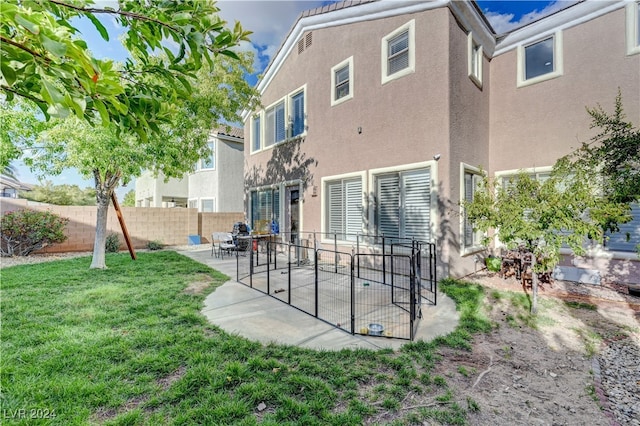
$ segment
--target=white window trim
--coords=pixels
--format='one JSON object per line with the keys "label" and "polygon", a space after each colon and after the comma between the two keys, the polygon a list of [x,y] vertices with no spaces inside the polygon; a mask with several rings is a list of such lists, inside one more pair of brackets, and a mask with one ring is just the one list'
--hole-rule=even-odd
{"label": "white window trim", "polygon": [[[286,95],[278,99],[260,111],[250,115],[249,121],[251,142],[250,151],[250,155],[252,155],[272,148],[278,145],[286,143],[294,139],[306,137],[308,129],[308,115],[307,111],[308,99],[307,85],[305,84]],[[284,102],[285,140],[275,142],[268,146],[265,145],[267,136],[266,131],[267,124],[266,119],[266,111],[274,107],[281,102]],[[292,97],[304,91],[304,132],[294,137],[289,136],[291,132],[292,118],[291,109]],[[253,142],[254,128],[253,124],[254,118],[260,116],[261,127],[260,130],[260,148],[253,151]]]}
{"label": "white window trim", "polygon": [[549,173],[553,170],[553,166],[542,166],[540,167],[535,167],[518,169],[514,169],[499,171],[495,172],[495,176],[501,186],[502,180],[506,177],[517,176],[518,174],[523,172],[527,174]]}
{"label": "white window trim", "polygon": [[[465,256],[485,250],[486,246],[482,245],[480,242],[469,247],[466,246],[464,242],[464,210],[461,205],[460,212],[460,238],[461,256]],[[485,176],[486,172],[478,168],[465,163],[460,163],[460,199],[461,201],[465,200],[465,183],[464,181],[465,173],[469,173],[480,176]]]}
{"label": "white window trim", "polygon": [[640,53],[640,43],[638,43],[638,37],[640,30],[640,22],[638,22],[638,10],[640,6],[637,1],[632,1],[626,5],[626,39],[627,55],[634,55]]}
{"label": "white window trim", "polygon": [[[382,38],[381,43],[381,82],[383,85],[389,82],[415,72],[415,19],[413,19]],[[408,59],[409,64],[408,67],[391,75],[388,75],[388,40],[405,31],[408,30],[408,42],[409,46]]]}
{"label": "white window trim", "polygon": [[[287,140],[287,122],[288,102],[287,96],[283,96],[272,103],[266,107],[261,112],[261,126],[265,129],[261,131],[265,138],[261,138],[261,149],[264,150],[272,148],[277,145]],[[285,139],[279,142],[275,140],[275,135],[274,138],[274,143],[266,147],[266,129],[267,125],[266,114],[267,110],[274,108],[281,102],[284,103],[284,115],[285,135]]]}
{"label": "white window trim", "polygon": [[[558,31],[554,33],[541,38],[525,45],[519,45],[517,49],[517,87],[524,87],[544,81],[559,77],[563,75],[563,40],[562,31]],[[549,38],[553,38],[554,52],[554,71],[552,72],[529,79],[525,79],[526,72],[525,61],[525,48],[537,43],[548,39]]]}
{"label": "white window trim", "polygon": [[[358,176],[361,180],[362,186],[363,226],[362,231],[365,232],[365,219],[367,206],[365,194],[368,194],[368,184],[366,171],[360,171],[356,172],[330,176],[321,177],[321,227],[322,231],[321,238],[321,243],[326,244],[333,243],[334,239],[329,239],[327,235],[328,231],[326,227],[327,216],[326,212],[327,202],[326,198],[327,194],[326,187],[327,183],[339,180],[358,178]],[[338,240],[338,243],[353,245],[353,241],[348,241]]]}
{"label": "white window trim", "polygon": [[[413,163],[397,166],[373,169],[368,170],[368,178],[370,185],[374,185],[375,179],[378,175],[390,173],[397,173],[409,171],[417,169],[422,169],[429,168],[431,181],[430,185],[431,189],[430,222],[430,242],[435,243],[438,216],[437,207],[437,196],[434,191],[436,191],[438,179],[438,162],[433,160],[423,162]],[[375,233],[375,209],[368,205],[368,221],[370,225],[369,232]]]}
{"label": "white window trim", "polygon": [[[275,144],[285,143],[293,139],[305,137],[307,134],[307,104],[308,100],[307,91],[307,86],[306,84],[290,92],[286,97],[287,101],[285,105],[285,140]],[[293,120],[292,111],[292,107],[293,97],[303,91],[304,97],[304,104],[303,131],[301,134],[294,136],[289,136],[292,132]]]}
{"label": "white window trim", "polygon": [[[344,102],[354,97],[354,90],[353,77],[354,73],[353,56],[351,56],[338,64],[331,68],[331,93],[330,97],[331,101],[331,106],[335,106]],[[342,68],[348,65],[349,69],[349,93],[345,96],[336,100],[335,96],[336,90],[336,85],[335,76],[336,72]]]}
{"label": "white window trim", "polygon": [[211,140],[207,142],[207,147],[210,143],[212,146],[211,154],[213,158],[213,167],[205,167],[204,161],[204,157],[199,160],[199,166],[198,171],[212,171],[216,170],[216,140]]}
{"label": "white window trim", "polygon": [[215,198],[213,197],[200,197],[198,203],[198,211],[200,212],[204,212],[203,209],[203,204],[202,206],[203,201],[211,200],[213,205],[212,208],[212,212],[216,212],[216,205]]}
{"label": "white window trim", "polygon": [[[482,88],[483,84],[483,48],[481,44],[475,40],[472,33],[470,32],[467,37],[468,45],[468,77],[475,83],[478,88]],[[477,53],[478,51],[478,72],[476,76],[473,64],[474,44],[478,46]]]}
{"label": "white window trim", "polygon": [[[264,149],[264,110],[259,112],[251,115],[249,120],[250,134],[250,152],[251,154],[259,152]],[[254,141],[255,135],[254,122],[255,118],[260,118],[260,146],[254,150]]]}

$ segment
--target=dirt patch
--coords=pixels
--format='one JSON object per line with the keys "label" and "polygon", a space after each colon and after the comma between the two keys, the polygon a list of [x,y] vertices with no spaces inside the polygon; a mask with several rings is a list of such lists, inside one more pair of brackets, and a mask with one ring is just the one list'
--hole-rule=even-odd
{"label": "dirt patch", "polygon": [[[579,424],[600,425],[619,424],[616,420],[617,401],[610,400],[607,389],[601,390],[603,378],[599,376],[598,362],[605,362],[603,352],[610,342],[622,338],[640,347],[640,300],[610,288],[555,281],[540,292],[540,311],[534,325],[527,323],[527,315],[522,315],[523,307],[516,308],[497,294],[492,295],[492,289],[508,290],[523,294],[523,289],[515,279],[504,280],[493,276],[481,276],[470,279],[487,287],[487,306],[493,307],[488,314],[496,326],[491,333],[475,336],[472,352],[443,349],[441,354],[445,361],[438,364],[436,372],[446,378],[448,385],[455,390],[456,400],[464,407],[473,406],[468,419],[472,425],[525,424],[570,425]],[[622,378],[626,369],[634,366],[619,365]]]}
{"label": "dirt patch", "polygon": [[200,275],[195,277],[195,281],[191,282],[184,290],[184,293],[191,295],[201,295],[207,293],[210,287],[212,281],[210,277],[205,275]]}

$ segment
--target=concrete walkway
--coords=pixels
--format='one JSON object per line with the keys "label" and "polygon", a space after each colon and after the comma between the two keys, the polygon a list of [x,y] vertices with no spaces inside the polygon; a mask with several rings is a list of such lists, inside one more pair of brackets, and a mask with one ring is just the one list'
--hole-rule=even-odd
{"label": "concrete walkway", "polygon": [[[325,350],[334,350],[362,348],[377,350],[384,348],[397,349],[410,341],[402,339],[356,335],[341,330],[259,291],[253,289],[236,281],[236,257],[225,257],[224,260],[212,257],[210,248],[200,244],[177,252],[205,264],[229,276],[231,280],[219,287],[206,298],[202,312],[210,322],[229,333],[238,335],[267,344],[273,343]],[[422,309],[423,317],[420,321],[416,335],[416,340],[429,341],[438,336],[445,335],[453,331],[458,324],[459,318],[454,301],[438,291],[436,306],[424,305]]]}

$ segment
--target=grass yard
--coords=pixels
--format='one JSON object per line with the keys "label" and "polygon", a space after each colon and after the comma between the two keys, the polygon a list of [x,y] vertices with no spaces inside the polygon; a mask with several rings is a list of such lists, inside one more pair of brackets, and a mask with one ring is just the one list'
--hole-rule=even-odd
{"label": "grass yard", "polygon": [[[479,286],[446,281],[440,287],[455,300],[461,313],[461,325],[454,333],[430,343],[419,342],[406,345],[401,352],[357,350],[329,352],[274,345],[264,346],[227,333],[208,323],[200,313],[204,297],[229,278],[209,268],[172,251],[141,253],[134,263],[127,253],[107,255],[108,270],[89,270],[90,257],[6,268],[1,271],[1,424],[44,424],[77,425],[92,424],[135,425],[252,424],[355,425],[392,418],[393,424],[409,424],[429,419],[448,424],[466,424],[467,413],[478,408],[473,400],[457,404],[444,378],[432,374],[439,344],[468,350],[473,333],[488,331],[492,324],[479,312],[484,293]],[[433,402],[408,409],[403,402],[410,394]]]}

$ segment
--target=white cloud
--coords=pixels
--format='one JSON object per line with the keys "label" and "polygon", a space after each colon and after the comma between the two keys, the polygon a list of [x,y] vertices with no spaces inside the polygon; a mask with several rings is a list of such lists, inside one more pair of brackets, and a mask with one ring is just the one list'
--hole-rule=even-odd
{"label": "white cloud", "polygon": [[[216,3],[220,10],[220,16],[227,21],[230,28],[237,20],[241,23],[244,29],[254,32],[249,36],[254,47],[254,54],[256,54],[256,71],[261,72],[278,50],[288,33],[300,14],[306,10],[315,8],[321,5],[322,1],[285,1],[263,0],[223,0]],[[241,50],[250,50],[245,46],[241,46]]]}
{"label": "white cloud", "polygon": [[501,13],[492,11],[489,7],[483,10],[487,19],[495,30],[497,34],[501,34],[535,21],[572,5],[578,2],[577,0],[558,0],[550,3],[540,11],[536,10],[523,15],[518,20],[514,20],[515,16],[513,13]]}

